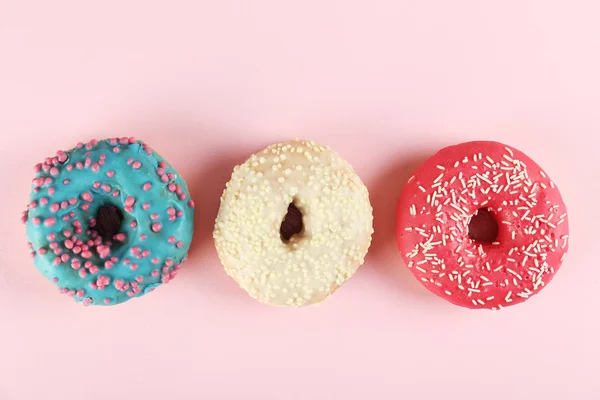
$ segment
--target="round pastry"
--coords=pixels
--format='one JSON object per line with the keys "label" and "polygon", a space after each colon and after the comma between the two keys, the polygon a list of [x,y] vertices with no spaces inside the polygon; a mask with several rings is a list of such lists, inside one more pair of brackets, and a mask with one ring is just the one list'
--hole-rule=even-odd
{"label": "round pastry", "polygon": [[409,269],[427,289],[453,303],[464,307],[498,309],[523,302],[544,288],[558,270],[568,249],[568,227],[567,210],[558,189],[543,170],[532,160],[520,151],[496,142],[477,141],[465,143],[445,148],[430,158],[418,168],[403,190],[397,209],[397,236],[399,249]]}
{"label": "round pastry", "polygon": [[296,140],[270,145],[240,166],[236,166],[221,198],[221,206],[215,223],[214,236],[216,248],[227,273],[252,297],[266,304],[278,306],[301,306],[321,302],[351,277],[363,262],[371,242],[373,217],[367,189],[348,163],[328,148],[312,142]]}
{"label": "round pastry", "polygon": [[68,151],[58,151],[55,157],[46,158],[44,162],[36,165],[29,205],[23,216],[32,257],[38,270],[60,288],[60,292],[88,305],[114,305],[141,296],[173,278],[185,260],[192,239],[194,206],[185,182],[169,164],[146,144],[131,138],[113,138],[79,145]]}

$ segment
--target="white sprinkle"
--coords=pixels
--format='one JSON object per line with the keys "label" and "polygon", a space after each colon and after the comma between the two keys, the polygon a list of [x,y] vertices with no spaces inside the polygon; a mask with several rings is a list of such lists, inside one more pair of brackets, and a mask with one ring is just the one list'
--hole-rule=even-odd
{"label": "white sprinkle", "polygon": [[441,166],[442,165],[437,165],[436,167],[441,170],[445,170],[445,167]]}

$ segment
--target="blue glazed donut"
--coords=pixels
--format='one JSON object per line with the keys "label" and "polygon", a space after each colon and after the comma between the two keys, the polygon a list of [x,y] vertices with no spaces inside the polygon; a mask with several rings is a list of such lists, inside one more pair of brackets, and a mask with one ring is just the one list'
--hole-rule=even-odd
{"label": "blue glazed donut", "polygon": [[58,151],[56,155],[35,166],[35,176],[28,206],[22,217],[35,266],[48,279],[58,286],[61,292],[86,305],[115,305],[145,294],[174,277],[187,256],[193,233],[194,203],[190,197],[186,183],[166,161],[146,144],[133,138],[113,138],[100,141],[93,140],[67,151]]}

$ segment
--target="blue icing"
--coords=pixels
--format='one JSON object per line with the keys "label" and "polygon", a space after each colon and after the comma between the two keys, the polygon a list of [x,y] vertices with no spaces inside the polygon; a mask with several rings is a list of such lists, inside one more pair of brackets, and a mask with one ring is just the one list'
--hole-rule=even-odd
{"label": "blue icing", "polygon": [[[141,141],[110,139],[97,142],[93,141],[63,153],[64,163],[55,158],[47,158],[35,178],[26,217],[26,231],[34,256],[34,264],[45,277],[55,283],[63,292],[86,304],[101,305],[114,305],[142,295],[173,278],[186,258],[192,240],[194,209],[186,183],[164,159]],[[110,247],[110,255],[105,254],[99,239],[89,247],[88,240],[93,240],[93,223],[99,208],[109,204],[118,207],[124,215],[120,231],[126,239],[101,243]],[[125,204],[130,196],[136,200],[130,209]],[[77,234],[78,225],[82,231]],[[88,251],[82,248],[88,244]]]}

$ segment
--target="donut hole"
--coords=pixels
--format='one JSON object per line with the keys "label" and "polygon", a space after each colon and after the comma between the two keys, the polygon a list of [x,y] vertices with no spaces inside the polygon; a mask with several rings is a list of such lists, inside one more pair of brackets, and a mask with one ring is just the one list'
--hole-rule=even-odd
{"label": "donut hole", "polygon": [[119,208],[113,205],[103,205],[98,210],[96,216],[96,224],[94,230],[105,240],[112,240],[113,236],[119,233],[123,219],[123,213]]}
{"label": "donut hole", "polygon": [[468,234],[469,238],[476,242],[485,243],[491,243],[496,241],[499,233],[499,227],[493,214],[488,208],[479,208],[471,218],[468,227]]}
{"label": "donut hole", "polygon": [[280,233],[281,239],[284,243],[288,243],[293,236],[301,233],[303,229],[303,217],[302,213],[293,202],[289,204],[287,212],[281,224],[280,229]]}

